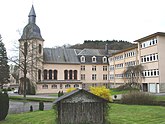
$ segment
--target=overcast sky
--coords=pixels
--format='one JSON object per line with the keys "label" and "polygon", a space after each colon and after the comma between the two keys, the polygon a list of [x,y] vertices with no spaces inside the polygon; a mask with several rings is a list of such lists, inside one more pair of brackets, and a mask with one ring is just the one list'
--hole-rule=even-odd
{"label": "overcast sky", "polygon": [[36,23],[40,28],[42,36],[45,40],[44,47],[50,47],[62,45],[67,44],[74,44],[83,43],[84,40],[114,40],[112,39],[121,40],[125,40],[131,42],[138,39],[153,33],[158,32],[165,32],[165,0],[0,0],[0,34],[1,34],[7,50],[10,50],[13,45],[13,42],[18,40],[21,37],[17,30],[21,31],[21,35],[23,29],[28,22],[28,15],[33,4],[37,16],[36,19]]}

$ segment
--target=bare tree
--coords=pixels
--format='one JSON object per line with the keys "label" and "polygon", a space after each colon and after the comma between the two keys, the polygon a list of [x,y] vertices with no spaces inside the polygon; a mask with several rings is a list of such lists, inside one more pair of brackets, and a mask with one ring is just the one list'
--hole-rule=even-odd
{"label": "bare tree", "polygon": [[[30,82],[31,89],[34,85],[35,88],[35,84],[38,80],[38,69],[42,70],[42,65],[43,57],[41,53],[42,53],[42,49],[40,45],[37,40],[33,40],[29,41],[30,40],[23,41],[19,41],[19,56],[18,55],[14,56],[12,56],[9,60],[17,65],[19,68],[20,82],[19,93],[23,93],[24,97],[24,99],[26,99],[26,95],[29,88],[28,87]],[[15,51],[17,51],[18,49],[18,47],[16,47]]]}
{"label": "bare tree", "polygon": [[140,83],[143,78],[144,80],[143,71],[143,66],[140,64],[138,65],[126,67],[128,68],[123,72],[124,78],[127,82],[127,84],[131,87],[135,87],[141,89],[141,84]]}

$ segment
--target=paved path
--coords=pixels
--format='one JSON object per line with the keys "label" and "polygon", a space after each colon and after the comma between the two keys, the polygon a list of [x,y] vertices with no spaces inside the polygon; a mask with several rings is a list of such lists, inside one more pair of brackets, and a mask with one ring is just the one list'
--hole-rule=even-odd
{"label": "paved path", "polygon": [[[57,96],[49,96],[49,94],[39,94],[35,95],[26,95],[26,97],[40,98],[57,98]],[[21,95],[14,93],[9,93],[9,96],[22,96],[23,98],[23,95]]]}
{"label": "paved path", "polygon": [[[30,102],[14,101],[10,101],[9,104],[9,112],[10,114],[19,113],[28,112],[30,109],[31,104],[33,106],[33,110],[38,110],[39,108],[39,102]],[[41,94],[37,95],[27,95],[26,97],[41,98],[58,98],[55,96],[50,96],[47,94]],[[44,110],[48,110],[52,108],[53,103],[49,102],[44,102]],[[14,93],[9,93],[9,96],[22,96],[23,98],[23,95],[21,95]]]}
{"label": "paved path", "polygon": [[[33,106],[33,110],[38,110],[39,108],[39,102],[26,102],[14,101],[10,101],[9,104],[9,113],[12,114],[19,113],[28,112],[30,109],[31,104]],[[48,110],[53,108],[52,107],[53,103],[49,102],[44,102],[44,110]]]}

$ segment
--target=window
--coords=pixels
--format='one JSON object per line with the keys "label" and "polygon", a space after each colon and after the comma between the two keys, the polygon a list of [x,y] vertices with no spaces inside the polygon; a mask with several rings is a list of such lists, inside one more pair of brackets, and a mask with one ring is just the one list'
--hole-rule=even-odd
{"label": "window", "polygon": [[39,68],[38,73],[38,79],[40,82],[41,78],[41,70]]}
{"label": "window", "polygon": [[96,80],[96,74],[92,74],[92,80]]}
{"label": "window", "polygon": [[76,84],[75,83],[74,88],[79,88],[79,86],[80,85]]}
{"label": "window", "polygon": [[72,80],[72,70],[69,70],[69,79]]}
{"label": "window", "polygon": [[94,83],[93,82],[92,87],[96,87],[97,85],[98,84]]}
{"label": "window", "polygon": [[44,78],[46,81],[47,77],[47,70],[44,70]]}
{"label": "window", "polygon": [[41,44],[39,44],[39,54],[41,54],[42,50]]}
{"label": "window", "polygon": [[132,57],[136,55],[136,51],[131,51],[126,53],[125,54],[125,58],[130,57]]}
{"label": "window", "polygon": [[141,62],[143,63],[148,62],[157,61],[158,59],[158,54],[156,53],[152,54],[146,55],[145,56],[141,56]]}
{"label": "window", "polygon": [[57,70],[54,70],[54,80],[57,80]]}
{"label": "window", "polygon": [[123,78],[123,74],[115,74],[115,77],[118,78]]}
{"label": "window", "polygon": [[117,64],[116,63],[115,68],[123,68],[123,63],[119,64]]}
{"label": "window", "polygon": [[43,86],[42,84],[42,89],[48,89],[48,85],[44,84]]}
{"label": "window", "polygon": [[110,79],[113,80],[114,79],[114,75],[110,75]]}
{"label": "window", "polygon": [[96,57],[94,55],[92,58],[92,62],[96,62]]}
{"label": "window", "polygon": [[114,70],[114,65],[111,65],[110,68],[111,71]]}
{"label": "window", "polygon": [[144,70],[143,73],[144,77],[148,77],[159,76],[159,70],[157,69],[153,69],[149,70]]}
{"label": "window", "polygon": [[[127,67],[136,65],[136,62],[134,61],[129,61],[131,62],[126,62],[125,65]],[[143,61],[143,60],[142,59],[142,61]]]}
{"label": "window", "polygon": [[68,80],[68,70],[64,70],[64,79],[67,80]]}
{"label": "window", "polygon": [[118,60],[122,60],[123,59],[123,55],[118,55],[120,56],[115,56],[115,58],[113,59]]}
{"label": "window", "polygon": [[150,61],[152,61],[152,54],[150,54]]}
{"label": "window", "polygon": [[81,80],[85,80],[85,74],[81,74]]}
{"label": "window", "polygon": [[64,88],[63,87],[62,83],[61,85],[60,83],[60,89]]}
{"label": "window", "polygon": [[49,79],[52,79],[52,70],[49,70]]}
{"label": "window", "polygon": [[71,87],[70,84],[66,84],[65,87],[66,88],[70,88]]}
{"label": "window", "polygon": [[24,54],[27,55],[28,53],[28,49],[27,51],[28,47],[28,42],[24,42]]}
{"label": "window", "polygon": [[103,63],[107,63],[107,57],[104,56],[103,59]]}
{"label": "window", "polygon": [[103,71],[107,71],[107,66],[103,66]]}
{"label": "window", "polygon": [[81,65],[81,71],[85,71],[85,65]]}
{"label": "window", "polygon": [[74,80],[77,80],[77,70],[74,70]]}
{"label": "window", "polygon": [[107,74],[103,74],[103,80],[107,80]]}
{"label": "window", "polygon": [[80,60],[81,58],[81,62],[85,63],[83,62],[85,62],[85,56],[81,56]]}
{"label": "window", "polygon": [[96,66],[93,65],[92,67],[92,71],[96,71]]}
{"label": "window", "polygon": [[55,85],[51,85],[52,90],[53,89],[57,89],[57,85],[53,84]]}
{"label": "window", "polygon": [[155,45],[156,43],[157,45],[157,40],[158,39],[154,38],[153,39],[146,41],[141,44],[141,48],[144,48]]}
{"label": "window", "polygon": [[158,60],[158,54],[156,54],[156,60]]}

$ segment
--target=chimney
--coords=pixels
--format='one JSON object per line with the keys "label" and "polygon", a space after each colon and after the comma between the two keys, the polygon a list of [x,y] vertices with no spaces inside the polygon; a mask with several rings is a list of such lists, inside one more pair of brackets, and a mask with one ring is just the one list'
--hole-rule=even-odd
{"label": "chimney", "polygon": [[108,55],[108,44],[106,44],[105,47],[105,54]]}

